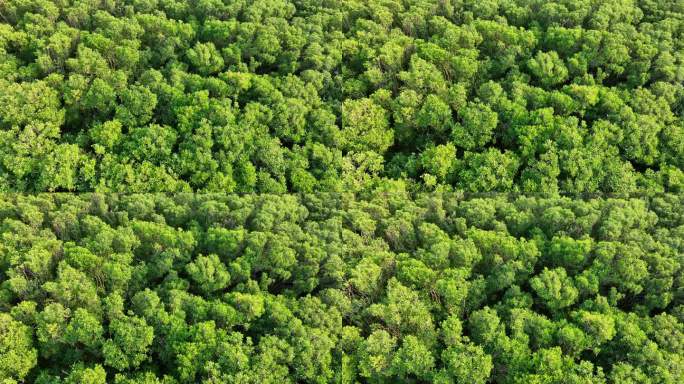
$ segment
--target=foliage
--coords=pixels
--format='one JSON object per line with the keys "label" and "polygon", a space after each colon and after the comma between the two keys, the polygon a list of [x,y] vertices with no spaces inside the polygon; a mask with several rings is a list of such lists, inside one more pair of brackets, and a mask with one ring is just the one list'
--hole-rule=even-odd
{"label": "foliage", "polygon": [[239,195],[213,194],[78,194],[0,195],[0,381],[10,383],[499,383],[677,383],[684,381],[684,196],[672,195],[587,199],[520,197],[506,195],[472,196],[441,192],[412,195],[397,185],[365,194]]}
{"label": "foliage", "polygon": [[399,180],[413,191],[453,190],[556,194],[662,192],[680,193],[684,187],[684,11],[679,1],[583,0],[487,0],[249,0],[109,0],[105,1],[7,0],[0,2],[0,192],[76,191],[81,192],[366,192],[387,180]]}

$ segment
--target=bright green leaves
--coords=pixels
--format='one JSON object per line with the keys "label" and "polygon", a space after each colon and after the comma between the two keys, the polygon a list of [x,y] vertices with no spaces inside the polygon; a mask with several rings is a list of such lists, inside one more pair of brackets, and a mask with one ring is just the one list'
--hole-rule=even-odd
{"label": "bright green leaves", "polygon": [[466,304],[469,292],[470,284],[467,280],[469,273],[466,269],[461,269],[455,270],[451,269],[447,269],[435,283],[435,290],[439,295],[441,304],[446,309],[447,313],[459,315],[465,312]]}
{"label": "bright green leaves", "polygon": [[663,128],[662,124],[655,116],[645,115],[638,115],[633,120],[625,122],[625,127],[624,131],[625,137],[622,142],[621,148],[625,151],[626,157],[642,164],[648,165],[652,165],[658,157],[658,136]]}
{"label": "bright green leaves", "polygon": [[64,382],[68,384],[103,384],[107,383],[107,375],[105,369],[100,365],[96,365],[90,368],[82,364],[77,364],[72,369],[68,376],[66,377]]}
{"label": "bright green leaves", "polygon": [[[413,90],[408,89],[400,92],[395,98],[392,105],[392,116],[394,123],[395,138],[398,142],[410,145],[412,140],[416,140],[417,115],[421,109],[421,104],[422,96]],[[426,108],[424,112],[423,121],[425,127],[429,127],[431,122],[439,123],[440,118],[446,117],[444,114],[438,115],[437,117],[431,116]],[[442,109],[438,98],[434,100],[434,105],[429,109]],[[443,130],[443,127],[438,128]]]}
{"label": "bright green leaves", "polygon": [[611,372],[610,377],[611,381],[616,383],[618,382],[628,384],[647,383],[651,382],[649,377],[643,371],[638,368],[636,368],[629,364],[625,363],[617,363],[613,368]]}
{"label": "bright green leaves", "polygon": [[434,181],[431,182],[427,179],[431,177],[442,183],[448,182],[453,174],[455,166],[457,163],[457,151],[455,147],[451,142],[445,145],[440,145],[426,149],[420,156],[420,162],[422,167],[426,172],[423,176],[425,182],[427,186],[434,186]]}
{"label": "bright green leaves", "polygon": [[295,250],[291,248],[289,242],[286,237],[282,235],[260,232],[253,232],[250,237],[246,239],[246,243],[243,258],[251,264],[255,272],[259,272],[263,271],[271,275],[283,278],[289,278],[292,273],[292,269],[295,265],[297,261],[297,256]]}
{"label": "bright green leaves", "polygon": [[555,236],[548,244],[545,256],[551,265],[557,265],[566,269],[575,271],[582,268],[587,261],[592,248],[592,238],[574,239],[568,236]]}
{"label": "bright green leaves", "polygon": [[186,271],[197,285],[200,290],[205,293],[209,293],[226,288],[230,281],[230,275],[225,266],[215,254],[212,254],[208,256],[200,256],[186,266]]}
{"label": "bright green leaves", "polygon": [[147,352],[154,339],[154,329],[145,322],[145,320],[137,317],[114,318],[109,326],[109,331],[112,337],[105,341],[102,350],[105,364],[119,371],[137,367],[148,358]]}
{"label": "bright green leaves", "polygon": [[364,258],[357,264],[351,272],[350,282],[356,290],[365,295],[373,295],[378,289],[382,272],[382,268],[369,259],[368,258]]}
{"label": "bright green leaves", "polygon": [[96,153],[101,154],[113,148],[119,141],[122,135],[122,123],[118,120],[111,120],[94,126],[89,132],[90,137],[93,143],[94,149]]}
{"label": "bright green leaves", "polygon": [[105,114],[111,111],[114,107],[116,100],[116,96],[115,89],[103,79],[95,78],[91,83],[85,94],[79,99],[78,104],[79,108],[94,112],[98,114]]}
{"label": "bright green leaves", "polygon": [[520,382],[531,383],[580,383],[584,384],[605,383],[603,372],[595,369],[594,365],[588,361],[581,361],[579,364],[563,354],[560,348],[557,347],[549,349],[541,349],[534,354],[531,364],[534,373],[524,374],[520,376]]}
{"label": "bright green leaves", "polygon": [[487,382],[493,367],[492,358],[479,346],[468,343],[469,344],[459,344],[443,350],[441,358],[446,367],[445,371],[439,375],[440,382],[462,384],[470,383],[475,384],[483,384]]}
{"label": "bright green leaves", "polygon": [[472,192],[484,192],[509,190],[513,187],[515,182],[514,178],[519,166],[519,161],[515,154],[508,151],[504,152],[491,148],[482,153],[466,152],[464,158],[457,166],[458,172],[457,186],[465,190]]}
{"label": "bright green leaves", "polygon": [[52,191],[62,188],[72,190],[78,187],[78,171],[83,162],[79,146],[71,144],[58,144],[61,128],[65,118],[65,113],[61,106],[57,91],[44,81],[0,85],[3,89],[0,96],[0,189],[12,188],[18,190],[33,190]]}
{"label": "bright green leaves", "polygon": [[578,296],[578,291],[574,286],[572,280],[567,275],[563,268],[559,268],[551,270],[546,269],[529,281],[532,288],[550,310],[558,310],[574,304]]}
{"label": "bright green leaves", "polygon": [[396,339],[390,335],[387,331],[381,330],[372,333],[363,343],[360,347],[359,356],[359,374],[363,377],[369,378],[389,376],[391,372],[390,369],[392,362],[392,355],[396,345]]}
{"label": "bright green leaves", "polygon": [[608,314],[604,314],[595,312],[581,311],[575,315],[577,323],[588,336],[590,341],[590,345],[595,348],[611,340],[616,335],[615,319]]}
{"label": "bright green leaves", "polygon": [[502,196],[470,198],[451,192],[411,195],[401,185],[388,184],[361,197],[351,194],[257,195],[185,194],[0,196],[0,306],[6,313],[0,316],[0,375],[16,382],[180,382],[323,382],[546,383],[604,383],[614,381],[678,383],[684,333],[677,293],[681,266],[676,256],[681,246],[681,197],[672,195],[626,199],[582,199]]}
{"label": "bright green leaves", "polygon": [[342,126],[343,148],[352,151],[362,152],[365,151],[372,151],[382,154],[393,144],[393,133],[389,128],[389,124],[387,114],[385,110],[370,99],[346,100],[343,105]]}
{"label": "bright green leaves", "polygon": [[468,320],[468,328],[471,339],[478,344],[483,345],[492,345],[496,342],[498,338],[505,336],[504,327],[499,317],[495,311],[488,307],[486,307],[472,313]]}
{"label": "bright green leaves", "polygon": [[400,280],[417,289],[424,289],[428,287],[433,283],[436,276],[435,272],[419,260],[413,259],[409,259],[404,261],[400,261],[397,270],[397,276]]}
{"label": "bright green leaves", "polygon": [[522,172],[521,176],[522,184],[521,188],[524,193],[541,193],[551,195],[555,194],[559,191],[558,180],[558,176],[560,176],[559,159],[555,151],[551,151],[541,154],[538,159],[532,160]]}
{"label": "bright green leaves", "polygon": [[[126,139],[123,146],[127,154],[133,159],[140,161],[148,161],[159,164],[163,164],[169,161],[173,154],[173,150],[178,138],[178,134],[175,130],[168,126],[163,126],[155,124],[148,125],[129,129]],[[108,134],[115,136],[106,138],[111,140],[115,138],[117,125],[114,123],[102,129],[114,129]]]}
{"label": "bright green leaves", "polygon": [[518,240],[509,235],[505,235],[495,231],[486,231],[473,228],[468,232],[468,237],[474,241],[476,247],[482,255],[481,259],[475,267],[475,271],[482,272],[486,277],[488,288],[494,292],[508,288],[515,283],[524,283],[530,276],[539,256],[539,251],[534,243],[524,239]]}
{"label": "bright green leaves", "polygon": [[31,328],[15,320],[8,313],[0,313],[0,380],[10,383],[19,381],[22,382],[29,372],[37,363],[37,352],[33,345]]}
{"label": "bright green leaves", "polygon": [[38,82],[14,83],[4,82],[0,100],[0,120],[4,129],[10,129],[14,127],[24,127],[31,128],[45,138],[56,138],[59,132],[59,128],[64,120],[64,112],[60,107],[58,92],[45,81],[37,81]]}
{"label": "bright green leaves", "polygon": [[418,294],[395,279],[391,279],[388,283],[387,292],[387,298],[384,303],[371,305],[368,309],[368,313],[374,317],[381,319],[393,333],[402,335],[411,334],[415,335],[425,342],[432,342],[435,336],[435,332],[432,317],[427,307],[419,298]]}
{"label": "bright green leaves", "polygon": [[189,61],[200,74],[205,75],[210,75],[221,71],[224,65],[224,61],[220,53],[214,45],[213,43],[198,43],[194,47],[187,51],[187,56]]}
{"label": "bright green leaves", "polygon": [[307,127],[306,116],[309,109],[303,100],[292,98],[288,98],[282,103],[277,103],[274,113],[274,124],[277,135],[287,142],[301,142],[307,133]]}
{"label": "bright green leaves", "polygon": [[142,86],[131,86],[123,91],[120,96],[121,102],[117,107],[115,116],[124,125],[131,128],[144,125],[152,119],[154,110],[157,103],[157,96],[147,88]]}
{"label": "bright green leaves", "polygon": [[216,227],[212,227],[207,230],[204,242],[207,252],[216,254],[225,259],[234,259],[241,248],[245,237],[246,231],[243,229],[237,229],[231,230],[224,228]]}
{"label": "bright green leaves", "polygon": [[95,175],[95,165],[93,161],[83,156],[79,147],[73,144],[60,144],[54,148],[50,158],[44,159],[40,164],[39,169],[40,175],[36,182],[35,189],[42,191],[55,191],[61,189],[70,191],[77,190],[79,185],[83,185],[82,181],[91,181]]}
{"label": "bright green leaves", "polygon": [[140,257],[148,263],[147,270],[150,276],[162,277],[172,269],[175,260],[188,260],[191,252],[195,246],[195,240],[191,232],[179,230],[175,230],[167,226],[156,223],[144,221],[134,221],[131,226],[135,235],[139,241],[139,246],[135,249],[137,257]]}
{"label": "bright green leaves", "polygon": [[[677,1],[518,1],[350,0],[156,1],[45,1],[2,1],[0,20],[0,191],[236,192],[241,195],[61,195],[0,197],[0,381],[50,383],[413,383],[682,383],[683,218],[681,197],[655,195],[684,189],[682,8]],[[615,198],[562,199],[552,196],[617,192]],[[475,199],[463,197],[491,191],[509,194]],[[634,200],[617,197],[639,192]]]}
{"label": "bright green leaves", "polygon": [[462,120],[462,124],[456,124],[453,128],[451,138],[456,146],[469,150],[483,147],[492,140],[495,129],[498,123],[498,117],[496,113],[492,111],[490,107],[485,104],[479,103],[467,105],[464,109],[459,111],[459,116]]}
{"label": "bright green leaves", "polygon": [[463,326],[461,320],[455,315],[451,315],[440,324],[441,328],[441,339],[446,347],[455,346],[459,345],[462,339]]}
{"label": "bright green leaves", "polygon": [[433,64],[421,58],[417,55],[412,55],[410,62],[410,70],[399,73],[399,78],[403,81],[406,87],[422,94],[430,92],[438,94],[445,90],[446,82],[441,71]]}
{"label": "bright green leaves", "polygon": [[538,51],[534,58],[530,59],[527,64],[528,67],[531,72],[543,86],[552,86],[563,83],[568,78],[568,71],[562,60],[556,51],[544,52]]}
{"label": "bright green leaves", "polygon": [[78,345],[92,350],[99,349],[103,341],[103,327],[99,318],[82,308],[77,308],[65,329],[64,337],[66,342],[74,346]]}
{"label": "bright green leaves", "polygon": [[576,356],[588,347],[588,339],[587,335],[579,325],[570,323],[559,328],[556,333],[557,342],[563,351],[563,352],[572,356]]}
{"label": "bright green leaves", "polygon": [[[49,0],[39,6],[7,5],[0,31],[0,100],[0,189],[8,191],[215,192],[259,193],[364,191],[394,179],[417,191],[455,189],[472,192],[502,192],[555,194],[661,192],[683,189],[680,98],[682,78],[678,29],[670,23],[682,11],[672,4],[633,3],[557,5],[499,4],[494,1],[433,6],[426,0],[398,5],[391,2],[300,4],[292,0],[221,4],[215,1],[189,6],[137,0],[124,13],[109,3],[58,5]],[[506,170],[496,170],[482,162],[501,162]]]}
{"label": "bright green leaves", "polygon": [[97,51],[82,45],[78,48],[76,57],[68,59],[66,63],[69,69],[75,73],[85,78],[93,80],[97,77],[104,78],[110,70],[109,66],[105,58]]}
{"label": "bright green leaves", "polygon": [[416,122],[417,126],[430,135],[434,135],[434,137],[441,137],[450,129],[452,122],[452,111],[449,105],[437,96],[430,93],[425,99],[420,109],[416,115]]}
{"label": "bright green leaves", "polygon": [[392,369],[399,378],[406,379],[412,377],[416,377],[424,379],[429,379],[435,365],[435,360],[430,349],[417,338],[415,336],[409,335],[404,338],[401,346],[396,352],[393,357],[392,364]]}
{"label": "bright green leaves", "polygon": [[[55,266],[51,251],[37,247],[28,250],[23,254],[21,258],[17,258],[11,263],[15,264],[14,269],[6,271],[6,285],[10,291],[20,297],[27,298],[33,298],[39,295],[40,287],[42,281],[49,280],[52,275]],[[23,271],[31,271],[32,275],[28,277]]]}
{"label": "bright green leaves", "polygon": [[77,308],[84,308],[93,313],[101,313],[101,302],[95,282],[83,272],[73,267],[66,263],[62,262],[58,268],[57,279],[46,282],[43,286],[44,291],[49,294],[52,299],[61,304],[66,308],[76,309]]}
{"label": "bright green leaves", "polygon": [[237,292],[228,294],[229,301],[240,313],[246,321],[251,321],[263,315],[265,308],[264,298],[258,295],[246,294]]}

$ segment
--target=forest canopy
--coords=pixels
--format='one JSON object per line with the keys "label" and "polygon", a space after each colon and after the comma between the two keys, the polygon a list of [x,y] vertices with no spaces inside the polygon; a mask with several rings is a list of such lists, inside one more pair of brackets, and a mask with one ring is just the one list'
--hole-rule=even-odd
{"label": "forest canopy", "polygon": [[120,384],[243,383],[399,383],[478,384],[490,383],[589,384],[675,384],[684,382],[684,196],[665,195],[624,199],[608,198],[581,199],[497,196],[480,198],[442,192],[416,196],[378,191],[366,195],[338,194],[272,195],[56,194],[0,195],[0,382]]}
{"label": "forest canopy", "polygon": [[680,192],[684,187],[684,6],[672,0],[144,0],[7,0],[0,2],[0,191],[161,192],[182,191],[275,193],[325,191],[367,191],[389,180],[404,180],[413,191],[450,190],[559,194],[606,192]]}
{"label": "forest canopy", "polygon": [[669,0],[0,0],[0,384],[306,384],[489,384],[684,384],[684,2]]}

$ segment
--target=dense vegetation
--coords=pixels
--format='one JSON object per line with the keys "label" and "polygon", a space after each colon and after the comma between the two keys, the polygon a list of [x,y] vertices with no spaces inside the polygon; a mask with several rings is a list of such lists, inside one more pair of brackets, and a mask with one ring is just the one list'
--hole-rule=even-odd
{"label": "dense vegetation", "polygon": [[364,196],[321,194],[296,196],[174,195],[8,195],[0,197],[0,382],[53,383],[396,383],[667,384],[684,383],[684,196],[668,195],[626,199],[601,199],[474,197],[434,193],[410,199],[406,194],[381,192]]}
{"label": "dense vegetation", "polygon": [[[416,383],[463,384],[684,384],[684,1],[671,0],[0,0],[0,384],[183,384]],[[39,192],[86,192],[90,194],[43,194]]]}
{"label": "dense vegetation", "polygon": [[198,191],[251,192],[362,191],[385,179],[405,179],[414,190],[453,187],[458,190],[545,193],[681,191],[684,187],[684,5],[674,0],[87,0],[0,0],[0,191]]}

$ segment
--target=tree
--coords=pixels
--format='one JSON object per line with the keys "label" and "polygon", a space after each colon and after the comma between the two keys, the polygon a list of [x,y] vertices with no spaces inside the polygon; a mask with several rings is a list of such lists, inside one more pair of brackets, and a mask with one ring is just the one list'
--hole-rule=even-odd
{"label": "tree", "polygon": [[72,369],[68,376],[66,377],[65,382],[71,384],[81,383],[84,384],[101,384],[106,383],[106,373],[104,369],[101,365],[96,365],[92,368],[86,367],[81,364],[72,368]]}
{"label": "tree", "polygon": [[422,153],[420,159],[422,167],[427,171],[427,174],[435,176],[439,182],[448,182],[454,170],[457,158],[455,146],[451,143],[445,145],[441,145],[428,149]]}
{"label": "tree", "polygon": [[573,305],[578,296],[578,291],[574,286],[571,279],[567,275],[565,269],[561,268],[550,270],[545,268],[541,273],[530,280],[530,284],[533,289],[542,300],[547,307],[552,310],[557,310]]}
{"label": "tree", "polygon": [[390,367],[392,362],[392,358],[396,344],[396,340],[386,331],[381,330],[379,331],[374,331],[363,343],[359,349],[359,353],[358,357],[359,363],[359,374],[363,377],[374,379],[385,377],[391,375]]}
{"label": "tree", "polygon": [[484,152],[480,153],[466,152],[464,159],[457,167],[458,171],[457,185],[462,188],[472,192],[506,191],[514,188],[514,176],[518,169],[519,165],[519,161],[516,155],[510,152],[501,152],[493,147]]}
{"label": "tree", "polygon": [[37,351],[33,346],[31,328],[15,320],[8,314],[2,313],[0,316],[0,353],[0,379],[7,382],[22,381],[33,367],[37,364]]}
{"label": "tree", "polygon": [[444,135],[452,124],[452,111],[449,105],[436,95],[430,94],[425,99],[420,109],[416,115],[416,120],[417,126],[429,134],[439,137]]}
{"label": "tree", "polygon": [[121,103],[116,108],[115,117],[125,126],[131,128],[141,126],[149,122],[153,117],[153,112],[157,103],[157,96],[145,87],[137,85],[125,88],[120,94]]}
{"label": "tree", "polygon": [[392,144],[393,140],[393,134],[389,127],[386,111],[371,100],[367,99],[349,100],[344,102],[343,107],[342,131],[343,143],[343,148],[354,151],[363,151],[368,150],[380,153],[384,153]]}
{"label": "tree", "polygon": [[226,267],[219,259],[217,255],[213,254],[207,256],[200,256],[194,261],[186,265],[186,270],[195,283],[197,284],[200,291],[207,293],[209,293],[226,288],[230,282],[230,275]]}
{"label": "tree", "polygon": [[399,378],[406,379],[413,377],[428,379],[435,365],[435,360],[429,348],[419,341],[415,336],[409,335],[404,339],[402,344],[393,356],[392,365],[392,369]]}
{"label": "tree", "polygon": [[369,314],[382,320],[392,332],[399,335],[414,334],[422,341],[430,343],[434,340],[435,334],[432,316],[429,311],[427,306],[419,300],[417,293],[404,286],[395,278],[388,281],[386,303],[371,305],[368,309]]}
{"label": "tree", "polygon": [[527,65],[532,74],[536,77],[541,84],[545,86],[553,86],[562,83],[567,79],[568,71],[563,62],[556,51],[544,52],[538,51],[535,57],[529,60]]}
{"label": "tree", "polygon": [[442,354],[442,360],[445,364],[448,375],[456,383],[485,383],[489,377],[493,366],[491,357],[483,351],[481,347],[471,344],[460,344],[444,350]]}
{"label": "tree", "polygon": [[202,43],[197,42],[187,53],[188,60],[197,70],[200,74],[207,75],[216,73],[222,70],[224,65],[224,61],[220,53],[212,42]]}
{"label": "tree", "polygon": [[153,327],[149,326],[144,319],[133,316],[134,317],[118,318],[113,319],[109,327],[110,338],[105,341],[102,347],[102,352],[105,364],[119,371],[137,367],[148,358],[148,350],[154,339],[154,331]]}
{"label": "tree", "polygon": [[487,104],[475,103],[467,106],[463,109],[459,111],[459,116],[462,120],[462,124],[457,124],[453,126],[451,138],[457,146],[468,150],[483,147],[492,140],[495,129],[498,123],[498,116]]}

